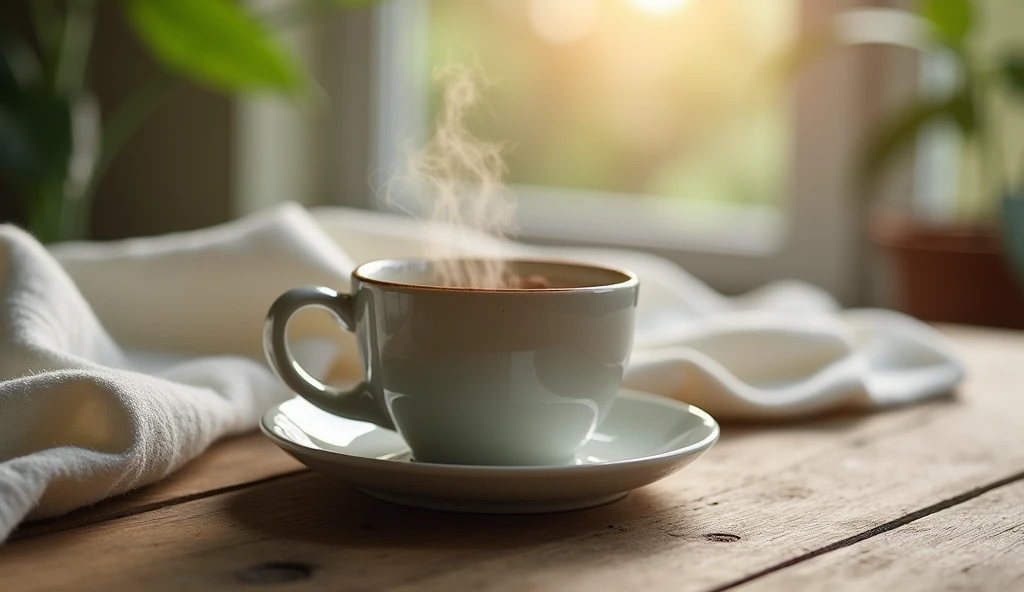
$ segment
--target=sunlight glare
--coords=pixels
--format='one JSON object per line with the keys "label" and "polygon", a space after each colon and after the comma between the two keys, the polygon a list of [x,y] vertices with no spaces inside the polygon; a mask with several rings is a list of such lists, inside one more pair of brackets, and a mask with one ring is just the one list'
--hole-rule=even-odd
{"label": "sunlight glare", "polygon": [[630,4],[642,11],[654,15],[666,15],[679,11],[692,0],[627,0]]}

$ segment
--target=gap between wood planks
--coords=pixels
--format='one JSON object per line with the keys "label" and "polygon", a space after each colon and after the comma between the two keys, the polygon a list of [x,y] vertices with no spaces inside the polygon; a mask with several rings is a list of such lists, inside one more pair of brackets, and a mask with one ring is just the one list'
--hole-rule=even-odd
{"label": "gap between wood planks", "polygon": [[768,575],[798,564],[858,543],[901,527],[931,515],[969,501],[993,490],[1024,480],[1024,470],[989,484],[984,485],[910,513],[857,534],[840,540],[723,585],[711,589],[706,592],[724,592],[738,587]]}
{"label": "gap between wood planks", "polygon": [[112,511],[86,515],[77,520],[69,520],[67,516],[60,516],[29,523],[26,529],[15,530],[6,542],[19,541],[109,521],[138,515],[189,502],[281,480],[300,476],[309,473],[309,469],[303,469],[270,476],[263,478],[179,496],[136,506],[132,506]]}

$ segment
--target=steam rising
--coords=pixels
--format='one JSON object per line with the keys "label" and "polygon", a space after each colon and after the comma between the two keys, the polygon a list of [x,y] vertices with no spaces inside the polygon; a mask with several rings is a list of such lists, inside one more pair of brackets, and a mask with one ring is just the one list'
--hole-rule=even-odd
{"label": "steam rising", "polygon": [[498,238],[502,245],[515,228],[515,197],[501,181],[506,169],[502,156],[504,145],[474,137],[465,125],[465,118],[482,100],[472,69],[454,64],[435,69],[433,76],[435,83],[443,86],[443,100],[432,137],[418,150],[408,150],[403,167],[387,185],[386,200],[393,205],[397,204],[393,192],[397,184],[409,189],[419,207],[411,208],[426,225],[428,239],[427,256],[434,261],[439,285],[456,287],[503,288],[508,280],[506,266],[500,252],[491,258],[471,262],[459,259],[461,245],[482,232]]}

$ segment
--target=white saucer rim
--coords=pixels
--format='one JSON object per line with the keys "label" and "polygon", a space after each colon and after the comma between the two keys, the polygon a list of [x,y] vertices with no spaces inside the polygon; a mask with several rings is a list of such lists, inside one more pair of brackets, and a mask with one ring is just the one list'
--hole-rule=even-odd
{"label": "white saucer rim", "polygon": [[517,466],[485,465],[467,465],[436,463],[415,463],[404,460],[381,458],[371,458],[305,446],[279,436],[268,426],[268,419],[284,402],[271,406],[261,417],[260,428],[264,434],[280,447],[303,454],[329,459],[345,458],[346,462],[382,470],[392,470],[407,473],[411,471],[426,476],[433,474],[470,473],[474,474],[499,473],[503,474],[516,473],[529,474],[563,472],[584,473],[596,473],[615,470],[625,466],[633,467],[657,463],[703,453],[719,439],[721,430],[717,421],[702,408],[666,397],[632,389],[621,389],[618,396],[641,400],[660,405],[667,405],[698,417],[711,428],[709,434],[697,442],[661,453],[633,458],[582,465],[539,465]]}

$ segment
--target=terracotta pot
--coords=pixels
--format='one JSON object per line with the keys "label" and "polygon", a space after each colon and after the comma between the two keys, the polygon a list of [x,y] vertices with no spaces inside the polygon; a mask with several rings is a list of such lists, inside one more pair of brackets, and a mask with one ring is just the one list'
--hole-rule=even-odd
{"label": "terracotta pot", "polygon": [[1024,291],[1012,272],[996,231],[986,227],[927,227],[905,221],[896,222],[875,223],[873,235],[888,257],[895,274],[897,308],[924,321],[959,323],[1012,328],[1024,328]]}

